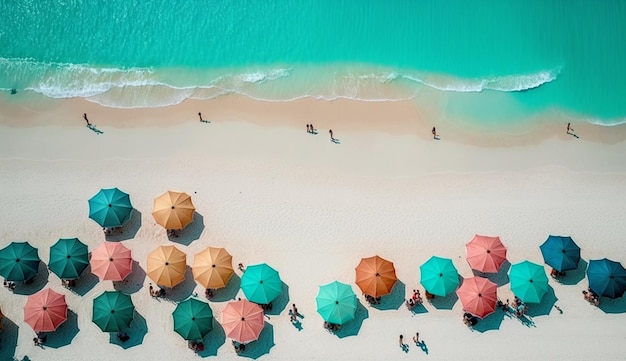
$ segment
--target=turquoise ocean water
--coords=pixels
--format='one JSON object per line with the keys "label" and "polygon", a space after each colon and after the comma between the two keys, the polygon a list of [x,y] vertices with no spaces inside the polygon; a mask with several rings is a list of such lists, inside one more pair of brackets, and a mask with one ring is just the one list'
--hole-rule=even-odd
{"label": "turquoise ocean water", "polygon": [[608,125],[626,122],[626,0],[535,0],[513,1],[491,0],[315,0],[268,0],[258,1],[226,0],[104,0],[0,0],[0,96],[11,102],[33,101],[40,97],[62,98],[81,97],[110,107],[148,107],[175,104],[189,98],[206,99],[234,92],[269,101],[287,101],[303,97],[330,99],[343,97],[374,101],[412,99],[418,102],[433,96],[438,97],[450,116],[460,112],[478,122],[520,122],[544,111],[556,109],[591,122]]}

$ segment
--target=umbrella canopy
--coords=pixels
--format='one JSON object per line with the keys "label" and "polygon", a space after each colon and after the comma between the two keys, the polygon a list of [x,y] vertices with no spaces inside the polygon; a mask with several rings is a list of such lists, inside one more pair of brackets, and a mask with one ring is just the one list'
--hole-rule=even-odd
{"label": "umbrella canopy", "polygon": [[3,328],[3,325],[2,320],[4,316],[0,308],[0,332]]}
{"label": "umbrella canopy", "polygon": [[614,299],[623,295],[626,289],[626,271],[622,265],[618,262],[612,261],[605,258],[598,260],[590,260],[587,271],[587,277],[589,281],[589,287],[595,292],[600,295]]}
{"label": "umbrella canopy", "polygon": [[429,293],[439,296],[444,297],[458,287],[459,281],[457,269],[454,266],[451,259],[434,256],[420,266],[420,282]]}
{"label": "umbrella canopy", "polygon": [[91,272],[100,278],[100,280],[104,280],[121,281],[132,272],[132,264],[131,251],[121,243],[109,242],[105,241],[92,252],[90,263],[91,267]]}
{"label": "umbrella canopy", "polygon": [[104,332],[117,332],[129,327],[133,319],[135,308],[129,295],[116,291],[105,291],[93,300],[93,310],[92,321]]}
{"label": "umbrella canopy", "polygon": [[87,266],[89,264],[88,247],[76,238],[69,239],[59,239],[50,249],[50,254],[48,268],[61,279],[77,279]]}
{"label": "umbrella canopy", "polygon": [[24,321],[30,325],[35,332],[50,332],[56,330],[67,318],[67,305],[65,299],[65,295],[57,293],[49,288],[47,288],[29,296],[24,307]]}
{"label": "umbrella canopy", "polygon": [[375,257],[362,258],[359,264],[356,268],[356,284],[364,294],[376,297],[382,296],[390,293],[397,279],[393,263],[378,256],[373,256]]}
{"label": "umbrella canopy", "polygon": [[497,301],[497,285],[486,278],[480,277],[472,277],[463,280],[463,282],[456,292],[463,306],[464,310],[478,317],[483,318],[494,312]]}
{"label": "umbrella canopy", "polygon": [[244,300],[229,302],[222,312],[222,325],[226,336],[240,343],[245,344],[257,340],[264,326],[264,316],[263,309],[257,304]]}
{"label": "umbrella canopy", "polygon": [[8,281],[15,281],[20,282],[28,280],[34,277],[38,271],[40,261],[37,249],[33,247],[27,242],[12,242],[7,246],[0,250],[0,275]]}
{"label": "umbrella canopy", "polygon": [[204,338],[213,328],[213,313],[208,303],[199,300],[195,298],[188,298],[188,299],[178,304],[172,314],[174,322],[174,330],[186,340],[195,340]]}
{"label": "umbrella canopy", "polygon": [[154,205],[152,214],[156,222],[166,229],[182,229],[193,220],[195,209],[192,203],[190,196],[185,193],[168,191],[154,200]]}
{"label": "umbrella canopy", "polygon": [[160,246],[148,255],[147,262],[147,275],[158,285],[172,288],[184,280],[184,275],[186,267],[186,254],[173,246]]}
{"label": "umbrella canopy", "polygon": [[195,254],[192,269],[194,279],[205,288],[217,289],[225,287],[229,280],[233,274],[232,257],[224,248],[217,248],[209,247]]}
{"label": "umbrella canopy", "polygon": [[241,288],[246,297],[249,301],[261,304],[268,304],[281,294],[282,290],[282,282],[277,271],[268,265],[264,263],[263,264],[253,265],[247,267],[241,279]]}
{"label": "umbrella canopy", "polygon": [[550,235],[544,243],[539,247],[545,263],[560,272],[568,270],[573,270],[577,268],[580,258],[580,247],[568,236],[556,236]]}
{"label": "umbrella canopy", "polygon": [[507,250],[501,241],[499,237],[481,236],[483,235],[475,235],[471,241],[466,244],[467,260],[472,269],[485,273],[496,273],[502,264],[506,259]]}
{"label": "umbrella canopy", "polygon": [[129,195],[121,191],[117,188],[112,188],[110,189],[101,189],[98,193],[88,200],[89,206],[89,217],[98,223],[101,227],[120,227],[130,219],[133,208],[130,201]]}
{"label": "umbrella canopy", "polygon": [[524,261],[511,266],[509,273],[511,291],[524,302],[531,303],[540,303],[543,296],[548,289],[548,278],[545,272],[544,267],[528,261]]}
{"label": "umbrella canopy", "polygon": [[357,298],[350,285],[335,281],[328,284],[320,286],[316,299],[317,311],[325,321],[340,325],[354,319],[357,306]]}

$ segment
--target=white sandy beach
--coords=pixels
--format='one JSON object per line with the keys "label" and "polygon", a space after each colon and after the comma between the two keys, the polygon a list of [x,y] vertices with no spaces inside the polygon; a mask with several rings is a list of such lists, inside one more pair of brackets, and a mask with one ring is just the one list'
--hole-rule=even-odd
{"label": "white sandy beach", "polygon": [[[463,278],[474,275],[465,259],[465,244],[476,234],[499,236],[508,248],[508,262],[516,263],[526,259],[543,265],[539,246],[550,235],[570,235],[582,249],[583,267],[591,259],[608,258],[626,264],[626,128],[573,124],[578,138],[565,134],[565,122],[548,125],[538,119],[536,128],[489,134],[452,125],[410,102],[380,103],[305,100],[286,103],[263,103],[228,95],[213,101],[190,101],[168,108],[131,110],[105,108],[82,100],[66,100],[25,108],[0,103],[0,246],[23,239],[39,249],[39,257],[47,264],[50,246],[60,238],[77,237],[92,250],[105,239],[100,227],[88,217],[87,200],[101,188],[118,187],[129,194],[137,212],[118,239],[131,249],[138,267],[118,289],[131,293],[138,314],[126,349],[112,342],[91,320],[92,299],[105,290],[114,290],[113,282],[99,282],[85,271],[77,294],[64,289],[56,275],[40,272],[33,285],[20,287],[28,294],[46,286],[65,294],[72,315],[49,339],[58,346],[33,347],[34,332],[22,319],[27,295],[0,290],[0,306],[5,316],[0,361],[27,356],[32,360],[175,360],[202,357],[230,360],[248,357],[236,354],[219,323],[221,311],[230,299],[242,296],[237,277],[209,303],[215,314],[214,330],[205,338],[206,351],[196,357],[172,327],[173,302],[153,300],[147,293],[146,255],[159,245],[173,244],[188,254],[187,263],[192,264],[193,254],[209,246],[225,247],[233,256],[234,264],[267,263],[279,271],[289,293],[278,298],[259,341],[249,344],[246,356],[266,360],[424,360],[623,360],[626,356],[626,299],[603,299],[599,309],[584,301],[580,292],[588,286],[582,268],[570,275],[571,285],[550,280],[552,290],[539,305],[530,305],[530,325],[496,311],[472,331],[461,322],[462,304],[454,295],[425,304],[424,312],[412,315],[401,302],[419,285],[419,266],[433,255],[451,258]],[[343,326],[340,337],[327,333],[314,307],[318,286],[336,280],[351,284],[361,303],[356,320]],[[394,262],[399,281],[381,310],[367,305],[354,281],[354,269],[362,258],[376,255]],[[196,220],[173,243],[151,217],[153,199],[168,189],[190,193],[197,210]],[[170,292],[180,301],[193,292],[204,293],[188,274],[187,280]],[[405,354],[397,344],[400,333],[409,341],[418,330],[428,350],[411,345]],[[499,299],[513,298],[504,272],[496,276]],[[301,331],[290,323],[288,310],[293,302],[304,316]],[[99,136],[84,126],[83,112],[104,133]],[[319,134],[307,135],[305,124],[312,121]],[[436,125],[442,139],[434,141],[429,130]],[[339,144],[330,142],[327,129],[332,128]],[[198,122],[199,110],[210,123]]]}

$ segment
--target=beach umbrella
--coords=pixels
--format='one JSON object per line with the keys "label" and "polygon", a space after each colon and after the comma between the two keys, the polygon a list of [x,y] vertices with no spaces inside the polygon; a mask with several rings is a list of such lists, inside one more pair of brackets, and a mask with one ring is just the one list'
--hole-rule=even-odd
{"label": "beach umbrella", "polygon": [[147,256],[147,275],[158,285],[171,288],[183,281],[186,267],[186,254],[178,249],[174,246],[159,246]]}
{"label": "beach umbrella", "polygon": [[241,280],[241,288],[244,294],[249,301],[260,304],[268,304],[281,294],[282,290],[282,282],[277,271],[268,265],[264,263],[262,264],[247,266]]}
{"label": "beach umbrella", "polygon": [[359,264],[356,268],[356,284],[364,294],[374,297],[382,296],[390,293],[397,279],[393,263],[378,256],[373,256],[375,257],[362,258]]}
{"label": "beach umbrella", "polygon": [[572,239],[571,237],[565,236],[556,236],[550,235],[544,243],[540,247],[544,262],[556,270],[560,272],[568,270],[573,270],[577,268],[580,258],[580,249]]}
{"label": "beach umbrella", "polygon": [[7,246],[0,250],[0,275],[8,281],[21,282],[26,281],[34,277],[38,272],[39,265],[40,261],[37,249],[32,246],[27,242],[12,242]]}
{"label": "beach umbrella", "polygon": [[3,327],[3,325],[2,320],[4,316],[0,308],[0,331],[2,331]]}
{"label": "beach umbrella", "polygon": [[121,243],[115,242],[109,242],[105,241],[99,246],[93,250],[90,261],[91,268],[91,272],[100,278],[100,280],[104,280],[121,281],[132,272],[132,264],[131,251]]}
{"label": "beach umbrella", "polygon": [[88,247],[76,238],[69,239],[59,239],[50,249],[50,254],[48,268],[61,279],[77,279],[87,266],[89,263]]}
{"label": "beach umbrella", "polygon": [[110,189],[102,189],[96,194],[88,200],[89,208],[89,217],[98,223],[102,227],[120,227],[130,219],[133,208],[130,201],[129,195],[121,191],[117,188],[112,188]]}
{"label": "beach umbrella", "polygon": [[24,309],[24,321],[30,325],[35,332],[50,332],[56,330],[67,318],[67,305],[65,299],[65,295],[57,293],[49,288],[47,288],[28,296]]}
{"label": "beach umbrella", "polygon": [[135,308],[129,295],[116,291],[105,291],[93,300],[93,308],[92,321],[104,332],[118,332],[129,327],[134,317],[134,312]]}
{"label": "beach umbrella", "polygon": [[195,280],[206,289],[217,289],[225,287],[229,280],[233,274],[232,257],[224,248],[217,248],[209,247],[195,254],[192,268],[192,272]]}
{"label": "beach umbrella", "polygon": [[507,249],[502,243],[499,237],[481,236],[483,235],[475,235],[471,241],[466,244],[467,260],[472,269],[485,273],[496,273],[499,269],[506,259]]}
{"label": "beach umbrella", "polygon": [[335,281],[328,284],[320,286],[316,299],[316,303],[317,311],[326,322],[340,325],[354,319],[357,306],[357,298],[350,285],[345,284],[337,281]]}
{"label": "beach umbrella", "polygon": [[240,343],[245,344],[257,340],[264,326],[264,316],[263,309],[257,304],[244,300],[229,302],[222,312],[222,326],[227,337],[232,339]]}
{"label": "beach umbrella", "polygon": [[457,288],[459,284],[458,271],[454,266],[451,259],[434,256],[420,266],[420,282],[429,293],[443,297],[452,292]]}
{"label": "beach umbrella", "polygon": [[622,296],[626,290],[626,271],[620,263],[605,258],[598,260],[590,260],[587,271],[587,277],[589,281],[589,286],[593,291],[601,296],[609,297],[613,299]]}
{"label": "beach umbrella", "polygon": [[497,285],[486,278],[480,277],[473,277],[462,280],[463,282],[456,292],[463,306],[464,310],[478,317],[483,318],[494,312],[497,301]]}
{"label": "beach umbrella", "polygon": [[182,229],[193,220],[195,209],[192,203],[190,196],[185,193],[168,191],[154,200],[154,205],[152,214],[156,222],[166,229]]}
{"label": "beach umbrella", "polygon": [[524,302],[529,303],[540,303],[543,296],[548,289],[548,279],[543,266],[531,262],[526,260],[522,262],[512,265],[509,272],[510,284],[511,291]]}
{"label": "beach umbrella", "polygon": [[199,300],[195,298],[189,298],[184,301],[179,303],[172,313],[174,324],[174,330],[186,340],[195,340],[204,338],[213,328],[213,313],[208,303]]}

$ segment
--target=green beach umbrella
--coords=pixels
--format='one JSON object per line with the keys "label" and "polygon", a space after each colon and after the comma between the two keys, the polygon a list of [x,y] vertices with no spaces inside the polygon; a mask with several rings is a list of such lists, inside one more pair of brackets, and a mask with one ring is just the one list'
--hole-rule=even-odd
{"label": "green beach umbrella", "polygon": [[103,332],[117,332],[129,327],[133,319],[135,308],[129,295],[116,291],[106,291],[93,300],[93,311],[92,320]]}
{"label": "green beach umbrella", "polygon": [[213,328],[213,313],[208,303],[199,300],[195,298],[189,298],[178,304],[172,314],[174,322],[174,330],[186,340],[195,340],[204,338]]}
{"label": "green beach umbrella", "polygon": [[429,293],[443,297],[456,290],[459,285],[459,279],[458,272],[451,259],[434,256],[420,266],[420,282]]}
{"label": "green beach umbrella", "polygon": [[119,227],[129,220],[133,209],[130,200],[129,195],[116,188],[110,189],[102,189],[88,201],[89,205],[89,217],[95,221],[103,227]]}
{"label": "green beach umbrella", "polygon": [[27,242],[12,242],[7,246],[0,250],[0,275],[8,281],[12,281],[21,282],[26,281],[34,277],[38,272],[40,260],[38,256],[38,251]]}
{"label": "green beach umbrella", "polygon": [[277,271],[268,265],[264,263],[262,264],[248,266],[245,270],[241,279],[241,288],[247,299],[252,302],[259,304],[268,304],[281,294],[282,290],[282,282]]}
{"label": "green beach umbrella", "polygon": [[87,266],[89,264],[88,253],[88,247],[76,238],[69,239],[59,239],[50,249],[50,254],[48,268],[61,279],[77,279]]}
{"label": "green beach umbrella", "polygon": [[510,285],[511,291],[524,302],[529,303],[540,303],[543,296],[548,290],[548,279],[543,266],[531,262],[526,260],[522,262],[512,265],[509,271]]}
{"label": "green beach umbrella", "polygon": [[350,285],[345,284],[337,281],[335,281],[328,284],[320,286],[316,299],[317,311],[325,321],[340,325],[354,319],[357,306],[357,299]]}

